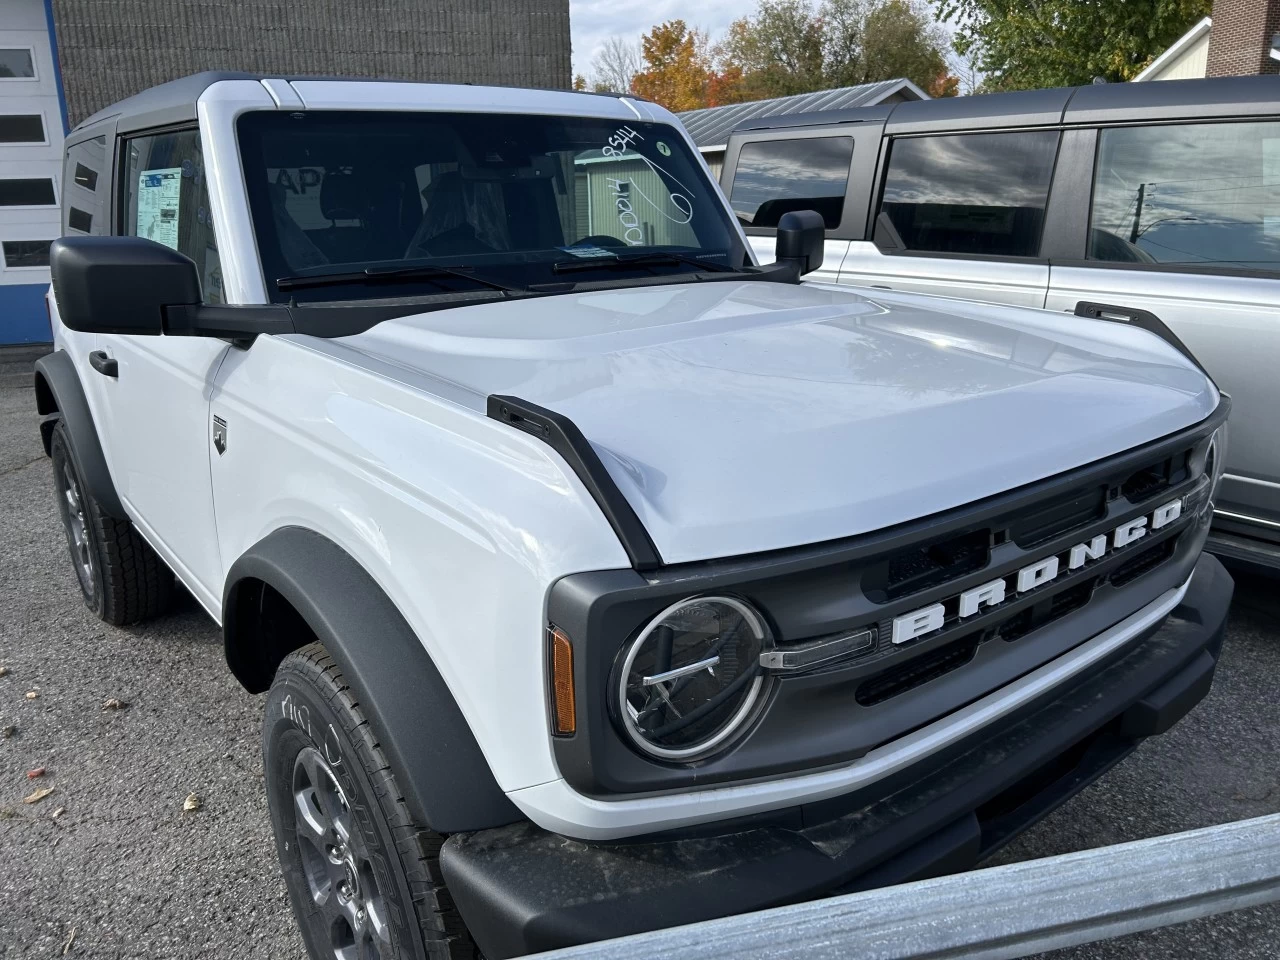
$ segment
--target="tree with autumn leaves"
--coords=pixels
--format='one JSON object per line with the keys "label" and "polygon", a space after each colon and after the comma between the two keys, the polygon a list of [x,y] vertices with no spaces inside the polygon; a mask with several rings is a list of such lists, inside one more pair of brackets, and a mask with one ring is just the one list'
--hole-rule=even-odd
{"label": "tree with autumn leaves", "polygon": [[[906,77],[935,96],[955,94],[956,80],[948,75],[945,56],[946,38],[921,0],[823,0],[816,8],[810,0],[760,0],[755,12],[734,22],[721,42],[712,44],[706,33],[678,19],[659,24],[643,36],[638,55],[615,37],[593,64],[596,90],[631,91],[678,111]],[[587,89],[587,80],[575,77],[575,87]]]}

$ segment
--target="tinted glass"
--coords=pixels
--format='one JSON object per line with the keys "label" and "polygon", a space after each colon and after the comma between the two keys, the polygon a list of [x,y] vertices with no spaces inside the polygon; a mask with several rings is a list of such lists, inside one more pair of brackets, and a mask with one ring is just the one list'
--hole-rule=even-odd
{"label": "tinted glass", "polygon": [[0,50],[0,79],[7,78],[34,78],[34,67],[30,49],[16,49],[6,48]]}
{"label": "tinted glass", "polygon": [[854,143],[848,136],[754,142],[742,145],[732,185],[731,206],[743,226],[776,227],[779,219],[786,212],[810,209],[822,213],[827,229],[834,229],[840,225]]}
{"label": "tinted glass", "polygon": [[888,216],[907,250],[995,256],[1037,256],[1058,139],[1057,131],[1030,132],[962,135],[898,139],[892,144],[881,209]]}
{"label": "tinted glass", "polygon": [[[259,111],[241,117],[238,130],[259,249],[270,288],[280,278],[424,265],[464,266],[489,279],[518,286],[566,279],[552,270],[556,264],[609,263],[619,253],[671,251],[725,265],[742,263],[742,249],[724,207],[702,164],[675,130],[663,124],[576,117],[442,113],[332,112],[293,114]],[[277,291],[277,299],[344,299],[388,295],[386,283]],[[442,283],[422,279],[417,290],[407,282],[396,285],[396,294],[442,293]],[[610,280],[607,269],[590,279]]]}
{"label": "tinted glass", "polygon": [[50,240],[22,240],[12,241],[6,240],[1,244],[3,251],[3,258],[5,266],[10,268],[23,267],[49,267],[49,250]]}
{"label": "tinted glass", "polygon": [[213,223],[209,208],[199,133],[192,130],[129,139],[125,146],[125,171],[123,176],[122,233],[147,238],[183,253],[194,261],[200,274],[205,302],[218,303],[223,301],[221,270]]}
{"label": "tinted glass", "polygon": [[53,181],[47,178],[0,179],[0,206],[30,206],[53,205],[55,201]]}
{"label": "tinted glass", "polygon": [[1280,269],[1280,121],[1111,129],[1101,131],[1088,245],[1090,258],[1107,261],[1192,264],[1201,263],[1248,269]]}
{"label": "tinted glass", "polygon": [[68,215],[68,226],[70,229],[86,233],[91,233],[93,226],[93,218],[92,214],[74,207],[70,207]]}
{"label": "tinted glass", "polygon": [[43,121],[40,115],[10,115],[0,115],[0,143],[43,143],[45,139]]}

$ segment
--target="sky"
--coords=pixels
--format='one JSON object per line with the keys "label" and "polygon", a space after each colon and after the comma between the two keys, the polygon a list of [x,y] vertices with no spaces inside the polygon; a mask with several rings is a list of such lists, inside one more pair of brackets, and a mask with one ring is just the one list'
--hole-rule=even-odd
{"label": "sky", "polygon": [[708,31],[714,41],[721,36],[732,21],[754,10],[755,4],[749,0],[698,0],[694,3],[684,0],[570,0],[570,15],[574,74],[590,75],[590,63],[606,40],[613,35],[620,35],[638,43],[640,36],[656,24],[672,19],[681,18],[691,25]]}

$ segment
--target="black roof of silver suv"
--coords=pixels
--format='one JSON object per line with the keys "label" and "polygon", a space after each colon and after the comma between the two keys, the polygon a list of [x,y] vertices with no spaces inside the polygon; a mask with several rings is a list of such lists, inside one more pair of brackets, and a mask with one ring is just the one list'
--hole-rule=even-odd
{"label": "black roof of silver suv", "polygon": [[892,105],[750,119],[736,127],[733,133],[885,120],[887,134],[974,130],[1001,127],[1098,124],[1117,122],[1280,115],[1280,76],[1256,76],[1132,83],[1104,84],[902,102]]}

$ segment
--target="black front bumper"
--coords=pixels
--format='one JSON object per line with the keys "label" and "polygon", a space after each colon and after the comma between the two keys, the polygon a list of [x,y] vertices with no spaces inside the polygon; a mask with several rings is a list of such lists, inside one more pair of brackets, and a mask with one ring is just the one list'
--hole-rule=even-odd
{"label": "black front bumper", "polygon": [[440,860],[451,893],[486,957],[509,957],[842,893],[966,870],[1103,774],[1149,736],[1165,732],[1209,692],[1233,589],[1231,578],[1215,557],[1202,557],[1182,601],[1167,618],[1102,664],[1013,716],[900,775],[839,798],[664,837],[647,836],[640,842],[592,843],[571,840],[526,823],[449,837]]}

